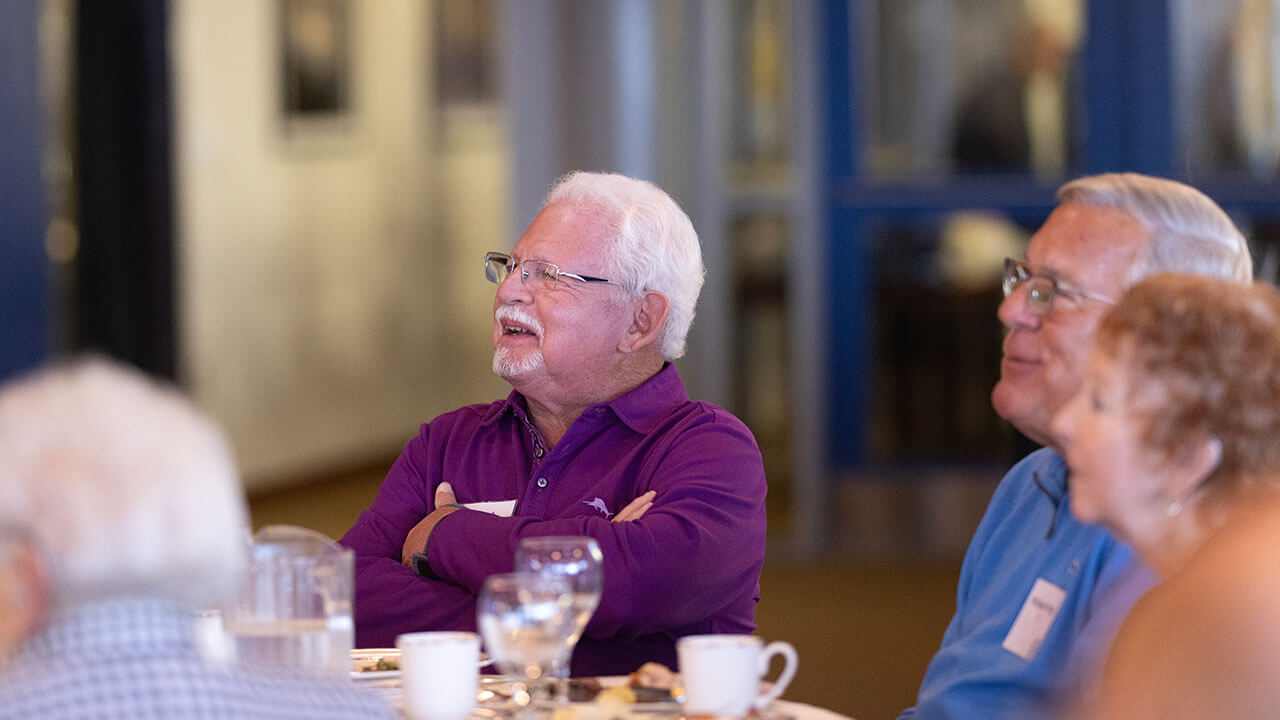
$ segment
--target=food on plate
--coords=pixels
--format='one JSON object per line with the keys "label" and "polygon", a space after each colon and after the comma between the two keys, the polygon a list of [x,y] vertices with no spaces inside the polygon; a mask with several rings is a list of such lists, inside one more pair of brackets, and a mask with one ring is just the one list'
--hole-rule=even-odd
{"label": "food on plate", "polygon": [[553,713],[552,720],[629,720],[632,716],[631,707],[636,701],[634,693],[631,689],[623,685],[600,688],[591,702],[576,702],[558,707]]}
{"label": "food on plate", "polygon": [[671,692],[665,689],[638,687],[631,684],[629,676],[601,678],[590,677],[569,679],[567,686],[569,706],[574,711],[570,713],[557,712],[551,720],[617,720],[621,718],[630,718],[638,712],[646,718],[652,720],[654,709],[661,704],[672,704],[675,700]]}
{"label": "food on plate", "polygon": [[665,690],[671,690],[679,687],[681,683],[679,675],[663,665],[655,662],[646,662],[628,676],[628,686],[635,688],[649,688]]}
{"label": "food on plate", "polygon": [[630,687],[623,685],[617,685],[604,688],[595,696],[595,702],[602,704],[629,705],[637,702],[638,698],[636,692]]}
{"label": "food on plate", "polygon": [[[626,683],[612,684],[609,677],[604,684],[597,678],[574,678],[569,681],[570,703],[557,707],[550,720],[653,720],[659,716],[653,714],[653,702],[670,702],[672,697],[665,691],[629,687]],[[678,715],[678,711],[673,708],[670,716]],[[651,697],[660,691],[662,698]]]}
{"label": "food on plate", "polygon": [[399,667],[398,660],[384,656],[368,657],[357,658],[353,660],[354,668],[357,672],[370,672],[399,671]]}

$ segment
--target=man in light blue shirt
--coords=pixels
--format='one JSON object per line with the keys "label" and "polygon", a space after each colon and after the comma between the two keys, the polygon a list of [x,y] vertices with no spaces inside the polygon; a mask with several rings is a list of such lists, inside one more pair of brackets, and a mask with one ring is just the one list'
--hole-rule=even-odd
{"label": "man in light blue shirt", "polygon": [[1134,601],[1155,582],[1155,575],[1103,529],[1077,522],[1069,511],[1069,473],[1050,431],[1051,417],[1078,391],[1097,323],[1130,284],[1160,271],[1194,272],[1248,283],[1253,272],[1246,239],[1213,201],[1188,185],[1127,172],[1086,177],[1065,184],[1058,192],[1059,205],[1031,240],[1025,261],[1007,259],[999,317],[1006,328],[1000,379],[991,393],[994,409],[1027,437],[1046,446],[1021,461],[1003,478],[966,553],[958,587],[956,612],[922,682],[916,705],[903,712],[901,718],[1057,718],[1075,693],[1086,692],[1119,624]]}

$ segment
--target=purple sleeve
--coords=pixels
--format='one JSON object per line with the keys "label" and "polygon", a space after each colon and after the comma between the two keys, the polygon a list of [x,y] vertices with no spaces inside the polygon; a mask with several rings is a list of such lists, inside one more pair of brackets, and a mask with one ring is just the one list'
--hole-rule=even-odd
{"label": "purple sleeve", "polygon": [[340,542],[355,551],[355,622],[357,647],[393,647],[397,634],[418,630],[475,630],[475,599],[473,592],[454,584],[422,578],[400,562],[402,545],[408,533],[433,507],[433,489],[439,481],[435,473],[419,471],[425,466],[423,446],[428,426],[423,426],[421,435],[410,442],[387,474],[372,505],[364,511]]}
{"label": "purple sleeve", "polygon": [[590,535],[599,542],[604,559],[604,590],[602,602],[586,632],[592,637],[626,639],[724,616],[726,608],[752,608],[707,631],[751,632],[765,545],[765,478],[760,452],[745,425],[719,409],[703,413],[663,438],[667,446],[640,472],[637,495],[650,488],[657,492],[654,506],[639,521],[614,523],[593,514],[543,520],[527,517],[502,518],[478,512],[460,511],[450,514],[437,525],[429,544],[430,565],[442,577],[476,594],[488,574],[510,570],[514,550],[521,537],[551,535]]}

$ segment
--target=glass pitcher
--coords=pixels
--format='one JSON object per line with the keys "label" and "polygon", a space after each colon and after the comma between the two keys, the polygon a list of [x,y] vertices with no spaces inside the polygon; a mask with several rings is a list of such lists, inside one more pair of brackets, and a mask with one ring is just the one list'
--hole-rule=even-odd
{"label": "glass pitcher", "polygon": [[263,528],[253,535],[246,578],[237,597],[223,613],[223,621],[235,661],[243,665],[267,665],[311,672],[345,674],[351,670],[350,652],[354,644],[354,628],[352,614],[354,553],[319,532],[296,526],[274,525]]}

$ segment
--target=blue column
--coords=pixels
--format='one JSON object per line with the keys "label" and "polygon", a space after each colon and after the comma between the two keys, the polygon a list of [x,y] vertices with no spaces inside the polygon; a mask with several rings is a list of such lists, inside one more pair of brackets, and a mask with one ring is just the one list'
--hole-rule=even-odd
{"label": "blue column", "polygon": [[0,97],[4,108],[0,113],[0,380],[41,363],[48,353],[48,266],[42,243],[46,217],[40,168],[42,139],[41,111],[38,82],[39,56],[37,41],[39,3],[22,0],[6,0],[0,7],[5,22],[0,22]]}
{"label": "blue column", "polygon": [[1167,176],[1174,173],[1174,144],[1170,12],[1167,0],[1129,0],[1119,3],[1108,0],[1089,0],[1087,43],[1084,49],[1084,89],[1088,111],[1086,118],[1088,134],[1083,170],[1087,173],[1115,171],[1133,171]]}

